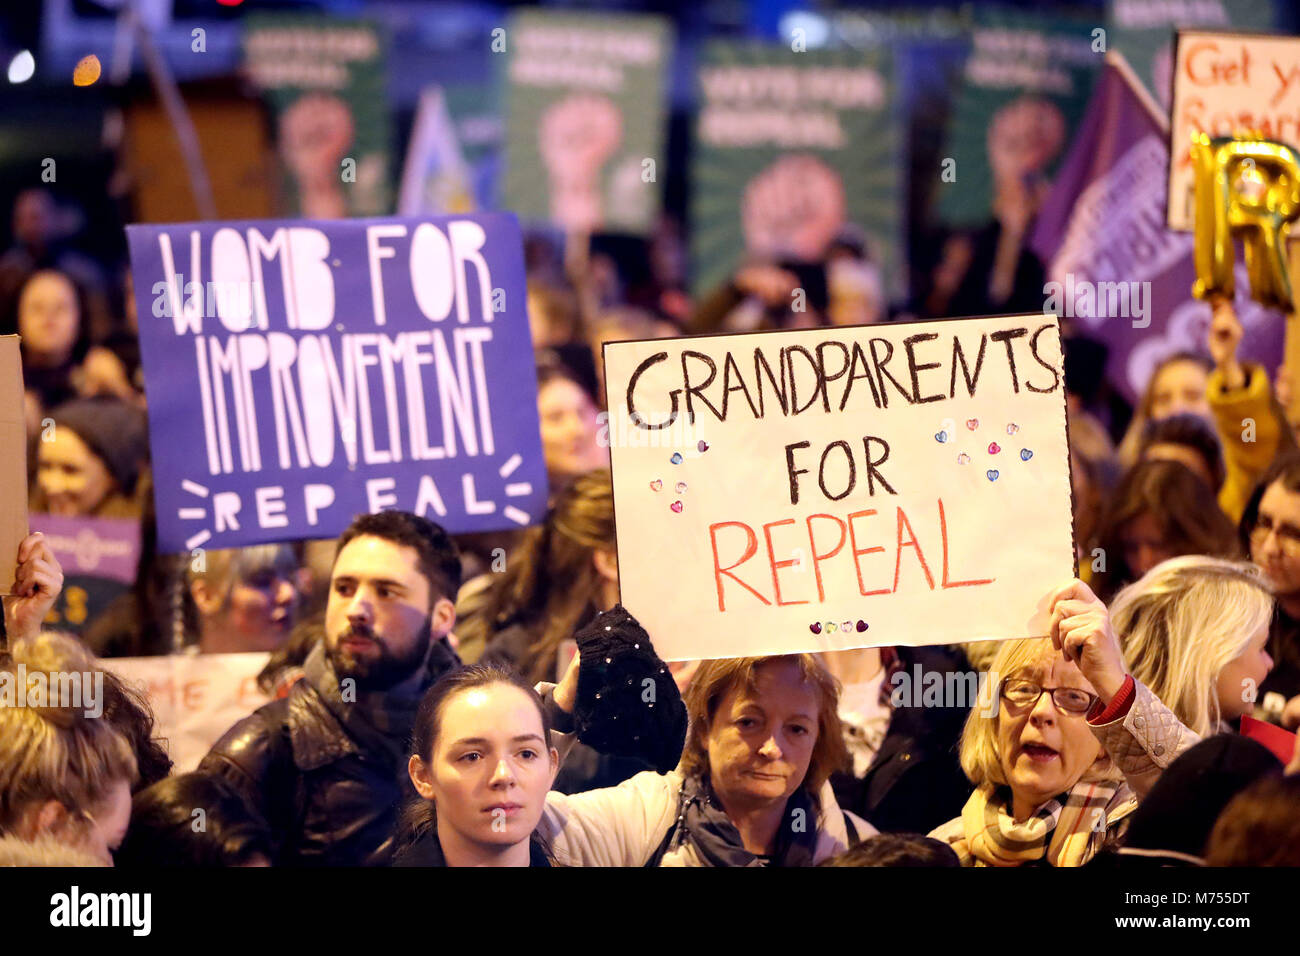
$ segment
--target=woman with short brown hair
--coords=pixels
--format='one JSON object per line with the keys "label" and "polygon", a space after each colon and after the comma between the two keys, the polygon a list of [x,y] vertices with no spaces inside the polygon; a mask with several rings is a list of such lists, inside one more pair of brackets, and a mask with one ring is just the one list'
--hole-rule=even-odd
{"label": "woman with short brown hair", "polygon": [[538,831],[560,866],[811,866],[838,854],[876,831],[869,824],[838,806],[827,778],[847,761],[838,714],[839,686],[812,655],[798,655],[706,661],[697,669],[685,699],[690,724],[680,764],[670,773],[641,772],[617,787],[568,796],[551,792]]}

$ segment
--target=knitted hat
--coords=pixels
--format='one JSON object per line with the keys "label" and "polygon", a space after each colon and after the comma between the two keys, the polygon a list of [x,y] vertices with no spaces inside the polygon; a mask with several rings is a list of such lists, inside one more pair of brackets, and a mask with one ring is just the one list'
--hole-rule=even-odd
{"label": "knitted hat", "polygon": [[1197,857],[1203,856],[1206,842],[1219,814],[1233,796],[1260,777],[1281,772],[1283,766],[1267,748],[1255,741],[1236,734],[1225,733],[1212,736],[1193,746],[1169,765],[1133,815],[1124,844],[1125,848],[1153,851],[1172,851]]}
{"label": "knitted hat", "polygon": [[144,415],[138,409],[118,399],[106,395],[70,401],[56,408],[51,415],[57,427],[66,427],[75,433],[105,465],[126,495],[133,493],[141,466],[148,458],[148,432]]}
{"label": "knitted hat", "polygon": [[676,768],[685,742],[687,717],[674,679],[653,649],[648,634],[620,604],[608,612],[601,613],[574,635],[580,657],[577,696],[573,720],[579,740],[604,754],[634,756],[651,763],[662,773]]}

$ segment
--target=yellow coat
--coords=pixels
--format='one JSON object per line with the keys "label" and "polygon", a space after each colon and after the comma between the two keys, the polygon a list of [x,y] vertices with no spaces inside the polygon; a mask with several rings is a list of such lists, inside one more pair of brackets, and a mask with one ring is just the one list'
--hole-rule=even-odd
{"label": "yellow coat", "polygon": [[1226,479],[1218,497],[1219,505],[1226,515],[1235,522],[1239,521],[1248,499],[1257,481],[1273,460],[1279,447],[1282,425],[1273,411],[1271,386],[1265,371],[1260,365],[1246,364],[1244,368],[1247,378],[1246,386],[1231,391],[1225,390],[1223,376],[1217,369],[1211,373],[1208,383],[1208,398],[1222,446],[1226,469]]}

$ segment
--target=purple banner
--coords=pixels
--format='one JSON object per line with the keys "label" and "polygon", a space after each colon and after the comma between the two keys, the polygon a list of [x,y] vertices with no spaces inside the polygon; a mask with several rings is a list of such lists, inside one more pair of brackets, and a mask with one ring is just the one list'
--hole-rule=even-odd
{"label": "purple banner", "polygon": [[149,411],[160,551],[169,552],[338,535],[357,514],[393,508],[422,514],[454,533],[518,528],[533,523],[546,511],[547,484],[536,407],[536,378],[525,301],[522,241],[515,217],[497,213],[443,218],[227,222],[128,227]]}
{"label": "purple banner", "polygon": [[60,516],[33,512],[29,518],[31,531],[41,531],[64,572],[64,584],[56,603],[44,621],[46,627],[79,635],[117,598],[131,587],[136,577],[140,551],[140,526],[138,520]]}
{"label": "purple banner", "polygon": [[135,579],[140,549],[140,529],[138,520],[63,516],[33,513],[28,517],[32,532],[42,532],[66,576],[92,576],[130,585]]}
{"label": "purple banner", "polygon": [[[1130,400],[1138,400],[1156,365],[1172,353],[1185,350],[1205,355],[1210,305],[1192,297],[1195,275],[1192,234],[1172,232],[1165,227],[1167,125],[1147,108],[1114,62],[1108,60],[1067,160],[1058,175],[1054,189],[1039,214],[1030,245],[1048,265],[1047,304],[1064,317],[1074,319],[1079,330],[1109,346],[1108,377]],[[1282,353],[1284,317],[1249,299],[1249,284],[1243,261],[1238,259],[1236,309],[1244,329],[1240,359],[1261,362],[1272,375]]]}

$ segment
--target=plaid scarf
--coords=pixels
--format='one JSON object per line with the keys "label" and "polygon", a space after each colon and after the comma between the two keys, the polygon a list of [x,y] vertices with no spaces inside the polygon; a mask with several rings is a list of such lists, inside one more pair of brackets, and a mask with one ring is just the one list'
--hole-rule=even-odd
{"label": "plaid scarf", "polygon": [[1106,836],[1107,808],[1121,785],[1115,782],[1104,781],[1094,783],[1082,782],[1042,806],[1026,821],[1017,824],[1008,807],[1009,792],[1003,787],[992,793],[981,787],[974,791],[962,810],[963,838],[952,845],[964,866],[1017,866],[1044,860],[1051,866],[1066,867],[1081,866],[1097,852]]}

